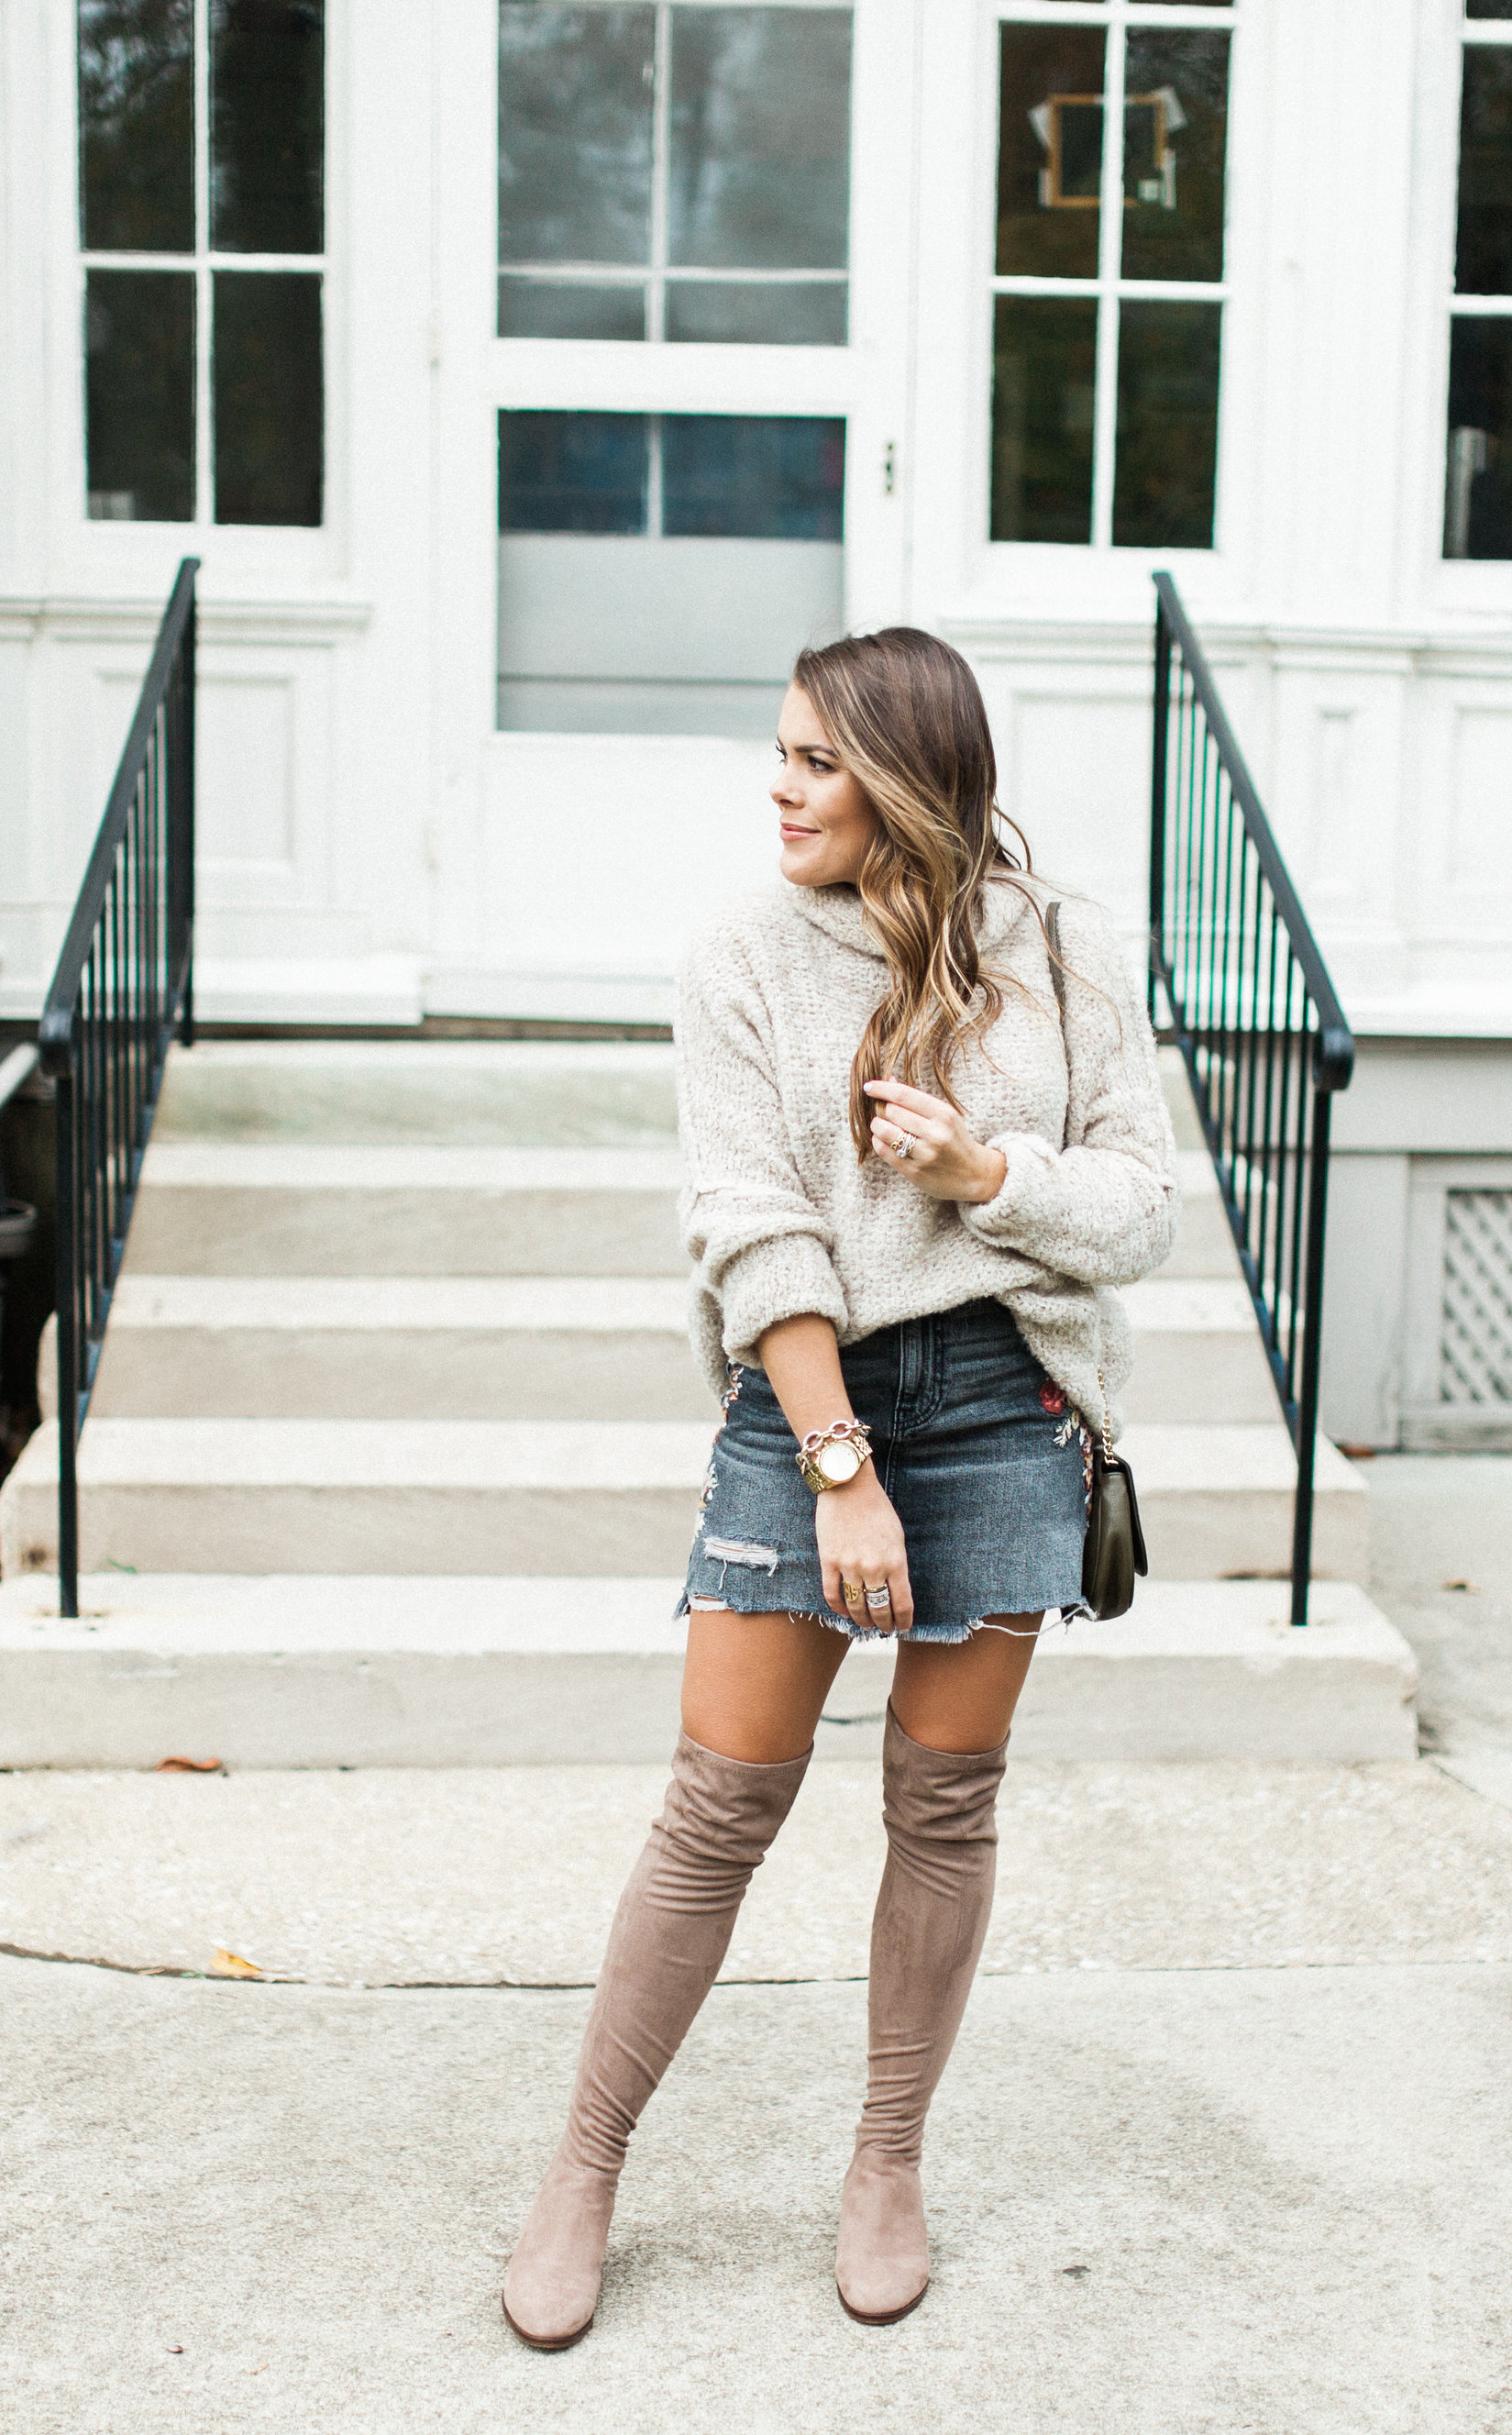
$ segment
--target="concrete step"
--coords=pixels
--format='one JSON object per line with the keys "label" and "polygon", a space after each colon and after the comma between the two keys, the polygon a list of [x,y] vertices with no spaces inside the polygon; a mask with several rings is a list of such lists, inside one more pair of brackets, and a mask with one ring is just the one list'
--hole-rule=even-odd
{"label": "concrete step", "polygon": [[1124,1411],[1128,1422],[1254,1423],[1275,1420],[1279,1407],[1248,1293],[1240,1277],[1194,1278],[1162,1274],[1124,1289],[1123,1298],[1135,1335],[1135,1369],[1123,1395]]}
{"label": "concrete step", "polygon": [[[83,1581],[79,1622],[59,1620],[56,1581],[39,1574],[0,1585],[0,1767],[149,1768],[169,1754],[218,1758],[232,1768],[662,1762],[676,1731],[683,1628],[671,1620],[678,1578],[387,1579],[175,1577],[101,1573]],[[1018,1712],[1013,1745],[1019,1757],[1093,1759],[1401,1760],[1416,1755],[1416,1666],[1405,1641],[1355,1586],[1318,1583],[1309,1630],[1290,1631],[1283,1584],[1156,1580],[1142,1585],[1129,1617],[1045,1633]],[[879,1747],[892,1656],[885,1644],[854,1650],[836,1680],[816,1741],[820,1757],[868,1754]]]}
{"label": "concrete step", "polygon": [[[118,1288],[91,1407],[94,1417],[696,1420],[713,1413],[713,1401],[686,1340],[687,1286],[662,1278],[154,1277],[128,1272]],[[1136,1286],[1126,1297],[1136,1334],[1136,1371],[1124,1404],[1133,1421],[1221,1422],[1271,1420],[1277,1406],[1246,1292],[1236,1280],[1160,1280]],[[39,1365],[50,1417],[55,1366],[49,1342]]]}
{"label": "concrete step", "polygon": [[681,1166],[676,1149],[439,1148],[154,1141],[146,1156],[127,1253],[128,1270],[144,1275],[360,1276],[681,1275],[687,1269],[675,1218]]}
{"label": "concrete step", "polygon": [[[537,1420],[710,1420],[715,1406],[687,1341],[687,1285],[672,1278],[150,1277],[128,1273],[118,1287],[92,1402],[92,1417],[185,1417]],[[51,1392],[51,1366],[44,1347],[41,1373]]]}
{"label": "concrete step", "polygon": [[[708,1422],[554,1422],[97,1418],[88,1423],[79,1452],[81,1564],[86,1569],[332,1573],[664,1574],[681,1570],[691,1542],[711,1438]],[[1289,1564],[1294,1460],[1280,1422],[1219,1426],[1146,1425],[1130,1427],[1122,1442],[1136,1474],[1152,1570],[1171,1580],[1280,1575]],[[56,1566],[57,1423],[39,1429],[0,1493],[0,1573]],[[1367,1491],[1361,1474],[1320,1440],[1314,1570],[1324,1579],[1366,1579]]]}
{"label": "concrete step", "polygon": [[205,1140],[354,1145],[482,1147],[675,1147],[677,1131],[674,1053],[670,1044],[508,1042],[424,1040],[420,1042],[202,1042],[191,1051],[171,1050],[154,1129],[157,1143]]}
{"label": "concrete step", "polygon": [[1231,1234],[1219,1194],[1211,1162],[1206,1150],[1177,1150],[1177,1165],[1182,1198],[1182,1214],[1177,1240],[1157,1276],[1239,1280],[1241,1274]]}

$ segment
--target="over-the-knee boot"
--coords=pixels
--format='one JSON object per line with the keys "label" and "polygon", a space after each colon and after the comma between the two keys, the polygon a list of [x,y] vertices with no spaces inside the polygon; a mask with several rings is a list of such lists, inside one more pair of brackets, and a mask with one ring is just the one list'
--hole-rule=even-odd
{"label": "over-the-knee boot", "polygon": [[906,2315],[922,2299],[931,2272],[919,2170],[925,2114],[958,2031],[988,1922],[995,1876],[995,1804],[1008,1744],[972,1755],[944,1753],[917,1744],[903,1732],[889,1705],[885,1733],[884,1808],[889,1849],[873,1922],[868,1996],[868,2085],[852,2161],[844,2184],[836,2257],[836,2283],[845,2309],[861,2323],[886,2325]]}
{"label": "over-the-knee boot", "polygon": [[747,1886],[796,1799],[811,1755],[770,1766],[726,1759],[679,1735],[664,1807],[619,1902],[581,2050],[564,2135],[516,2245],[504,2285],[504,2313],[516,2333],[537,2348],[564,2348],[586,2333],[596,2306],[603,2255],[629,2134],[675,2055],[719,1970]]}

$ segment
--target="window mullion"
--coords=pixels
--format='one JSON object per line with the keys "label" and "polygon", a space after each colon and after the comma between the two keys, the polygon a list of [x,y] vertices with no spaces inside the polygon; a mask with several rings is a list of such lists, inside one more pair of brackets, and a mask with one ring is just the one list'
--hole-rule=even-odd
{"label": "window mullion", "polygon": [[1123,243],[1125,29],[1121,18],[1108,25],[1105,73],[1104,151],[1100,195],[1099,262],[1099,301],[1095,385],[1092,541],[1096,548],[1111,546],[1117,419],[1118,285]]}
{"label": "window mullion", "polygon": [[[647,338],[655,343],[665,336],[665,271],[668,245],[671,111],[671,8],[668,0],[662,0],[656,10],[654,68],[651,218],[651,277],[647,297]],[[659,441],[653,440],[654,462],[659,463]]]}
{"label": "window mullion", "polygon": [[196,245],[196,346],[195,481],[197,524],[210,525],[214,510],[213,446],[212,313],[212,274],[209,267],[210,231],[210,118],[209,0],[194,0],[194,113]]}

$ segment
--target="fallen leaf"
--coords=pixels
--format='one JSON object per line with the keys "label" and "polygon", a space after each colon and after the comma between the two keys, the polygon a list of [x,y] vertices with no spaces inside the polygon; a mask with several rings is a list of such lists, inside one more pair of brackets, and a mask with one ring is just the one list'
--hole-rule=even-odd
{"label": "fallen leaf", "polygon": [[1442,1588],[1447,1591],[1479,1595],[1481,1585],[1469,1579],[1452,1579],[1442,1582]]}
{"label": "fallen leaf", "polygon": [[183,1755],[171,1755],[157,1763],[154,1771],[216,1772],[221,1770],[223,1763],[218,1757],[198,1759]]}
{"label": "fallen leaf", "polygon": [[182,2355],[184,2346],[178,2344],[173,2344],[166,2346],[170,2355]]}
{"label": "fallen leaf", "polygon": [[224,1948],[216,1948],[210,1966],[210,1975],[221,1977],[243,1978],[261,1978],[264,1975],[261,1967]]}

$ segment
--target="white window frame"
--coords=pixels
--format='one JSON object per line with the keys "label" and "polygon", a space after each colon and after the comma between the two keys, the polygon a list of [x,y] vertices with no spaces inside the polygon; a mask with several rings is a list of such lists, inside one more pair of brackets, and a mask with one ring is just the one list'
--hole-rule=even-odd
{"label": "white window frame", "polygon": [[1444,79],[1452,112],[1451,131],[1440,156],[1448,159],[1445,239],[1440,249],[1435,281],[1440,302],[1435,318],[1439,331],[1441,370],[1436,387],[1435,439],[1435,477],[1430,476],[1429,494],[1436,510],[1429,542],[1431,562],[1430,589],[1452,606],[1503,606],[1512,592],[1512,560],[1476,560],[1448,557],[1443,549],[1448,513],[1449,369],[1454,321],[1472,319],[1512,320],[1512,293],[1502,296],[1461,295],[1455,286],[1460,173],[1460,133],[1465,54],[1471,49],[1512,49],[1512,20],[1469,20],[1463,0],[1454,0],[1450,29],[1452,73]]}
{"label": "white window frame", "polygon": [[[1231,295],[1233,100],[1240,8],[1151,5],[1151,0],[1085,0],[1085,5],[1064,6],[1062,0],[996,0],[991,22],[992,57],[991,228],[987,261],[994,261],[999,140],[999,27],[1005,23],[1094,27],[1106,32],[1104,147],[1100,198],[1098,268],[1091,279],[992,274],[988,283],[986,439],[986,461],[990,462],[992,371],[991,324],[997,296],[1095,298],[1097,304],[1091,533],[1089,543],[988,542],[991,551],[1045,550],[1105,557],[1113,554],[1113,501],[1117,431],[1117,358],[1120,306],[1128,300],[1216,304],[1223,313],[1212,544],[1203,550],[1117,545],[1117,556],[1143,564],[1151,558],[1208,559],[1221,549],[1223,534],[1222,472],[1229,305]],[[1228,104],[1226,123],[1224,277],[1216,282],[1135,280],[1123,277],[1125,60],[1128,31],[1144,29],[1225,31],[1229,37]],[[990,476],[982,491],[989,532]]]}
{"label": "white window frame", "polygon": [[[82,242],[76,4],[67,0],[50,15],[48,78],[67,141],[48,213],[58,289],[70,307],[55,323],[50,343],[50,379],[70,406],[51,475],[56,525],[81,586],[93,586],[112,568],[169,561],[163,554],[213,546],[217,565],[254,576],[262,569],[318,580],[339,570],[344,558],[348,519],[347,423],[342,376],[348,338],[343,273],[349,62],[348,0],[325,0],[324,70],[323,252],[308,255],[218,251],[209,247],[209,0],[194,0],[195,81],[195,248],[180,254],[85,249]],[[318,527],[232,525],[214,522],[211,280],[215,270],[318,272],[321,279],[323,428],[322,522]],[[90,270],[174,270],[196,282],[195,513],[192,520],[92,518],[89,514],[84,344],[85,283]]]}

